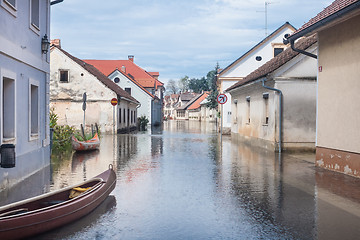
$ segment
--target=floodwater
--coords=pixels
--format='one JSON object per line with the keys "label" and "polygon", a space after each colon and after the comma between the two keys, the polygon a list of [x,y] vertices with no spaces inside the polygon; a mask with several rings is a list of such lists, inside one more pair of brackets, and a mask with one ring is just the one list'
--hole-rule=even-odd
{"label": "floodwater", "polygon": [[221,143],[215,125],[188,121],[168,121],[160,128],[134,134],[106,135],[101,138],[101,150],[87,153],[74,153],[56,160],[52,167],[50,190],[58,189],[90,178],[107,169],[109,164],[113,164],[117,174],[117,185],[113,192],[95,211],[78,221],[35,238],[36,239],[217,239],[360,239],[360,179],[320,169],[314,166],[314,155],[310,154],[294,155],[284,154],[280,156],[275,153],[237,143],[228,136],[224,136]]}

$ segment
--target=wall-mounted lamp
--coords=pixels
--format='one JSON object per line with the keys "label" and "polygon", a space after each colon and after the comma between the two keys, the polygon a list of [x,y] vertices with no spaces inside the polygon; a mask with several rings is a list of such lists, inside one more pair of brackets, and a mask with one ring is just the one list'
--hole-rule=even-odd
{"label": "wall-mounted lamp", "polygon": [[250,96],[247,96],[246,99],[247,102],[250,102]]}
{"label": "wall-mounted lamp", "polygon": [[42,37],[41,45],[42,53],[45,54],[47,53],[50,45],[50,43],[46,34],[45,34],[43,38]]}
{"label": "wall-mounted lamp", "polygon": [[234,99],[234,104],[237,104],[238,102],[238,100],[236,99]]}
{"label": "wall-mounted lamp", "polygon": [[263,93],[263,97],[264,99],[268,99],[269,97],[269,93]]}
{"label": "wall-mounted lamp", "polygon": [[15,145],[13,144],[2,144],[0,150],[1,158],[1,162],[0,166],[3,168],[11,168],[15,167]]}

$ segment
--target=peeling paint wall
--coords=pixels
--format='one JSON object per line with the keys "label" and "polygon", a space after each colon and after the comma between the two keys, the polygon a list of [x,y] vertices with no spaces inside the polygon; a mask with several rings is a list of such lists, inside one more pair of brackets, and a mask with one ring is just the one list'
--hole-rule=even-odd
{"label": "peeling paint wall", "polygon": [[[107,87],[94,76],[88,72],[56,48],[51,50],[50,79],[50,105],[59,117],[58,124],[62,125],[65,124],[79,129],[81,124],[83,123],[84,113],[82,109],[84,91],[87,95],[87,102],[85,115],[86,123],[86,127],[90,129],[90,125],[96,123],[99,125],[101,132],[111,132],[115,130],[119,130],[130,127],[135,127],[136,123],[127,124],[128,118],[128,109],[136,112],[136,106],[124,100],[120,100],[119,104],[115,109],[114,115],[114,108],[110,102],[112,98],[117,98],[117,94]],[[60,82],[60,70],[69,70],[69,82]],[[118,118],[120,109],[122,110],[122,121],[127,123],[121,125]],[[125,108],[125,118],[123,111]]]}
{"label": "peeling paint wall", "polygon": [[323,70],[318,73],[318,106],[317,139],[317,166],[357,177],[360,177],[360,113],[359,109],[360,96],[359,92],[360,86],[359,75],[360,57],[360,14],[322,31],[318,33],[319,37],[319,66]]}

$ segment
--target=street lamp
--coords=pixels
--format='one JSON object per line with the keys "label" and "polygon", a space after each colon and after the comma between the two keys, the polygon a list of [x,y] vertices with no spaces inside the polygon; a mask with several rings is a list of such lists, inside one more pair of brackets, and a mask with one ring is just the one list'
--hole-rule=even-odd
{"label": "street lamp", "polygon": [[42,53],[45,54],[47,53],[50,45],[50,43],[46,34],[45,34],[43,38],[42,37],[41,45]]}

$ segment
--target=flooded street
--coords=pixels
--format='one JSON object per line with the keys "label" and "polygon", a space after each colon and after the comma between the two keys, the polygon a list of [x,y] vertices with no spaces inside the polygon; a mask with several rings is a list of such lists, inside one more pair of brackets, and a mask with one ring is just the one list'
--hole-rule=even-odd
{"label": "flooded street", "polygon": [[106,201],[88,216],[72,224],[42,235],[33,239],[230,239],[357,239],[360,233],[360,180],[314,167],[314,155],[280,155],[236,143],[228,136],[224,136],[221,144],[215,125],[188,121],[169,121],[164,123],[163,129],[154,129],[135,134],[109,135],[102,136],[100,150],[88,153],[74,153],[52,165],[50,190],[55,190],[90,178],[107,169],[109,164],[114,164],[117,175],[117,185]]}

